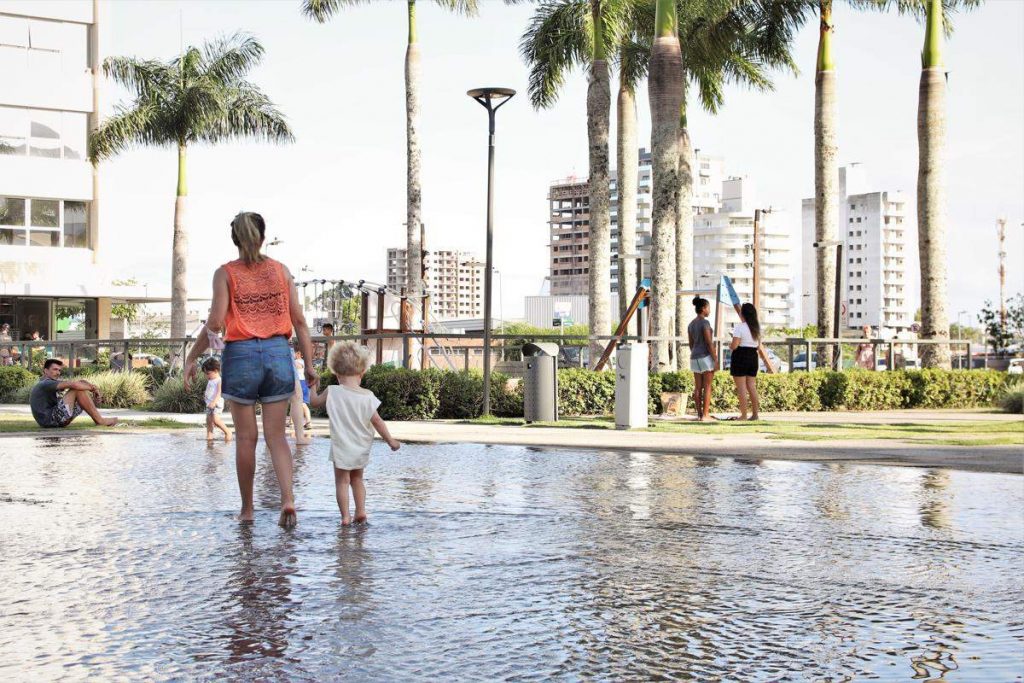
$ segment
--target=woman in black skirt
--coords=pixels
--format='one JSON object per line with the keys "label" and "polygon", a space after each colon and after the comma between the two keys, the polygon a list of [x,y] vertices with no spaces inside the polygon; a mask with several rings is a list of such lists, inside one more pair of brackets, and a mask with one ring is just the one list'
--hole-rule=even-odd
{"label": "woman in black skirt", "polygon": [[[741,320],[733,329],[730,347],[732,351],[730,373],[734,380],[739,401],[740,420],[759,420],[759,401],[756,379],[759,367],[759,352],[761,332],[756,308],[750,303],[745,303],[738,307]],[[750,414],[748,418],[748,399],[750,406]]]}

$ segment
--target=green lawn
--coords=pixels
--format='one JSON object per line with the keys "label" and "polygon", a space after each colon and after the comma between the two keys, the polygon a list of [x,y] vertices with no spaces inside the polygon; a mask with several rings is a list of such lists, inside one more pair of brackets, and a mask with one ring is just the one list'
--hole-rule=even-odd
{"label": "green lawn", "polygon": [[[47,433],[67,431],[79,431],[110,428],[99,428],[86,416],[79,417],[69,426],[59,430],[42,430],[32,418],[10,415],[0,415],[0,433],[42,432]],[[151,418],[142,420],[121,421],[116,429],[124,427],[132,429],[201,429],[202,425],[188,424],[163,418]]]}
{"label": "green lawn", "polygon": [[[867,423],[830,423],[783,421],[742,422],[738,421],[714,421],[703,423],[688,421],[653,421],[647,431],[725,437],[732,434],[760,434],[769,439],[809,441],[844,440],[896,440],[910,443],[961,446],[1004,445],[1024,445],[1024,421],[998,422],[962,420],[945,422],[889,424]],[[609,417],[592,418],[569,418],[554,422],[542,422],[527,424],[520,418],[481,418],[463,421],[462,424],[589,429],[614,429],[614,420]]]}

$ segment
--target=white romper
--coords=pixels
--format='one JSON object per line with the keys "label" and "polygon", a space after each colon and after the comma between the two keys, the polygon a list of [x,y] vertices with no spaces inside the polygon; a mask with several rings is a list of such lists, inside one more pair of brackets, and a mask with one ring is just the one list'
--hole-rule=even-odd
{"label": "white romper", "polygon": [[374,436],[374,429],[370,421],[381,403],[371,391],[363,388],[352,388],[341,385],[330,385],[328,389],[326,407],[330,423],[331,441],[331,459],[335,468],[345,470],[364,469],[368,463]]}

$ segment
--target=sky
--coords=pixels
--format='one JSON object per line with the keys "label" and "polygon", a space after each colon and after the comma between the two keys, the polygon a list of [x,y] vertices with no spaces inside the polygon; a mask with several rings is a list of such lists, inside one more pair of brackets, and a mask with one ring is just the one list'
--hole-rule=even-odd
{"label": "sky", "polygon": [[[405,245],[405,187],[404,57],[407,33],[404,2],[387,0],[346,9],[325,25],[303,18],[298,0],[150,0],[146,2],[111,1],[108,54],[169,59],[186,46],[241,29],[258,36],[267,52],[251,76],[287,116],[297,142],[280,146],[240,141],[189,151],[187,223],[190,231],[189,296],[208,297],[213,269],[236,256],[229,234],[229,221],[238,210],[259,211],[267,220],[268,236],[282,241],[270,251],[299,277],[384,281],[386,247]],[[470,88],[493,85],[515,88],[519,94],[498,113],[494,252],[502,293],[495,292],[495,313],[511,319],[522,314],[524,296],[542,293],[548,269],[547,187],[553,179],[587,175],[586,80],[581,70],[571,74],[555,107],[536,112],[527,99],[527,68],[517,48],[533,8],[485,0],[476,19],[448,14],[427,1],[417,11],[422,58],[421,117],[423,212],[428,248],[454,248],[484,254],[486,195],[486,111],[464,94]],[[950,319],[998,297],[996,218],[1007,218],[1007,292],[1024,290],[1024,0],[989,0],[980,10],[955,16],[956,30],[947,45],[947,195]],[[834,15],[839,163],[860,162],[867,167],[873,190],[902,190],[914,198],[917,160],[916,117],[923,26],[908,16],[857,12],[838,2]],[[727,174],[751,177],[763,203],[788,211],[796,235],[800,229],[800,198],[813,195],[813,112],[816,24],[803,27],[792,48],[800,73],[774,73],[774,92],[752,92],[738,85],[727,88],[725,109],[713,116],[692,105],[689,119],[695,147],[725,159]],[[135,277],[155,291],[168,291],[177,154],[168,148],[131,150],[104,164],[102,196],[104,259],[115,264],[119,277]],[[646,88],[638,92],[639,140],[648,147],[650,128]],[[106,92],[106,108],[125,100],[127,93],[112,84]],[[793,273],[799,273],[799,254],[794,252]]]}

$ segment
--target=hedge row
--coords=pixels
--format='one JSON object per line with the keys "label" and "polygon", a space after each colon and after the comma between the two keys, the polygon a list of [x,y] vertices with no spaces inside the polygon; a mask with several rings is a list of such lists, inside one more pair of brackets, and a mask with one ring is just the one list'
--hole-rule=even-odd
{"label": "hedge row", "polygon": [[[873,372],[864,370],[800,372],[759,376],[759,389],[762,411],[895,410],[909,408],[963,408],[992,406],[1021,386],[1016,377],[995,370],[928,370],[915,371]],[[460,372],[433,370],[419,371],[375,365],[366,375],[363,384],[381,400],[380,414],[388,420],[465,419],[479,416],[482,411],[483,377],[478,371]],[[202,412],[203,378],[199,377],[190,392],[185,392],[180,379],[169,379],[154,387],[159,378],[147,373],[105,373],[90,376],[107,398],[103,404],[110,407],[139,407],[148,403],[155,410],[163,412]],[[610,414],[614,404],[615,373],[599,373],[583,369],[559,370],[559,411],[562,416]],[[515,417],[523,415],[523,386],[498,373],[492,374],[491,405],[494,415]],[[662,413],[661,392],[693,393],[693,374],[688,372],[649,375],[649,407],[651,413]],[[0,401],[26,400],[26,388],[38,380],[36,375],[16,366],[0,368]],[[737,402],[733,381],[726,373],[717,373],[712,389],[712,408],[715,412],[736,410]],[[322,385],[334,384],[334,378],[328,373],[322,374]]]}

